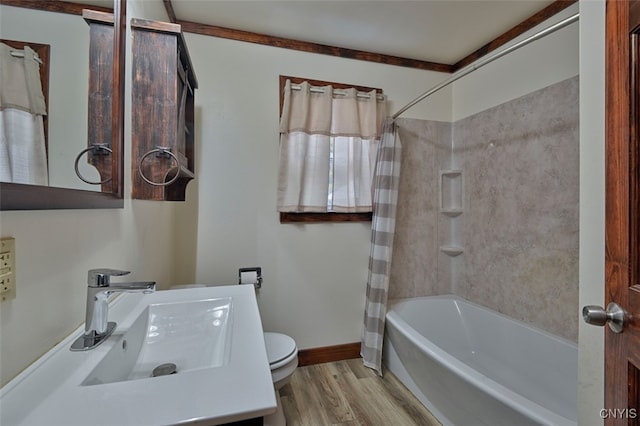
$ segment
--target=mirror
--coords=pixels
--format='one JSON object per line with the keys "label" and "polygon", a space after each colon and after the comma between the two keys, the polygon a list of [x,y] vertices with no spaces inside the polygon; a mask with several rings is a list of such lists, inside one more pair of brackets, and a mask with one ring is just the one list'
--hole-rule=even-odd
{"label": "mirror", "polygon": [[[87,148],[87,120],[89,52],[89,27],[82,16],[82,9],[94,9],[105,1],[88,0],[83,4],[62,1],[32,2],[28,0],[3,0],[1,7],[10,6],[18,16],[21,8],[38,9],[38,14],[50,14],[54,11],[68,14],[78,21],[76,26],[83,35],[78,37],[78,44],[60,46],[51,41],[50,57],[58,56],[57,61],[51,60],[51,67],[68,65],[72,68],[64,70],[51,70],[49,99],[51,107],[48,114],[49,128],[48,148],[49,160],[49,186],[43,186],[0,182],[0,210],[7,210],[123,208],[123,176],[124,70],[126,15],[126,0],[113,0],[113,89],[111,101],[112,111],[107,112],[112,118],[112,141],[98,141],[108,143],[112,149],[111,174],[112,179],[111,192],[100,192],[101,185],[88,185],[75,175],[74,164],[77,155]],[[7,7],[1,15],[0,38],[41,43],[49,43],[38,39],[31,40],[26,36],[16,37],[9,32]],[[100,181],[97,170],[88,164],[86,155],[77,162],[79,171],[89,180]],[[55,93],[52,88],[57,85],[65,86],[65,91],[53,100]],[[47,24],[39,19],[21,23],[26,28],[34,28],[33,22],[40,22],[42,27]],[[58,85],[54,76],[63,77],[66,81]],[[65,124],[56,128],[56,119]],[[62,117],[71,110],[71,117]],[[83,72],[73,72],[74,66]],[[56,143],[65,148],[56,148]],[[62,169],[57,168],[62,164]]]}

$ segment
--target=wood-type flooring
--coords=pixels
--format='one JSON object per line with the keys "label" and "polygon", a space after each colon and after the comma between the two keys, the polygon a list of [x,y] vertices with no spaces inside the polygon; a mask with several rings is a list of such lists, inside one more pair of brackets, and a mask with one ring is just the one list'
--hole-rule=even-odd
{"label": "wood-type flooring", "polygon": [[410,392],[394,375],[385,369],[382,377],[377,376],[373,370],[364,367],[360,358],[342,361],[299,367],[293,375],[289,384],[285,385],[280,391],[284,411],[288,426],[415,426],[440,426],[439,422]]}

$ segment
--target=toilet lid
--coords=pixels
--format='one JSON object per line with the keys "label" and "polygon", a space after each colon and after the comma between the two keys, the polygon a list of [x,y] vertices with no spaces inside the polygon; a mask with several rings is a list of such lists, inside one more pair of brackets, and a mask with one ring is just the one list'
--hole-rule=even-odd
{"label": "toilet lid", "polygon": [[270,365],[275,364],[291,356],[297,350],[295,342],[291,337],[280,333],[265,332],[264,337],[267,355]]}

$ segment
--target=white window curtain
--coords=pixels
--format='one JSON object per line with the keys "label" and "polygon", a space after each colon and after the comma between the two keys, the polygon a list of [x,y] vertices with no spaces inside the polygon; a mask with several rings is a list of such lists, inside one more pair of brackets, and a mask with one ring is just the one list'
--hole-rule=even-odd
{"label": "white window curtain", "polygon": [[25,45],[19,56],[12,55],[12,51],[17,51],[6,44],[0,43],[0,181],[28,184],[43,185],[48,185],[48,176],[43,117],[46,113],[46,106],[39,75],[39,65],[36,61],[37,55],[32,49]]}
{"label": "white window curtain", "polygon": [[299,90],[293,90],[291,80],[286,80],[284,98],[280,125],[280,163],[277,207],[280,212],[340,212],[351,213],[372,211],[371,185],[376,154],[385,113],[386,98],[380,99],[374,90],[366,94],[358,93],[355,88],[339,90],[331,86],[313,87],[307,82],[300,83]]}

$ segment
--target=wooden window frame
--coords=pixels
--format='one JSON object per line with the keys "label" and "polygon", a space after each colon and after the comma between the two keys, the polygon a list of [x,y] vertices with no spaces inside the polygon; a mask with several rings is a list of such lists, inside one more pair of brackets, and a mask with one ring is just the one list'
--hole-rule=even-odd
{"label": "wooden window frame", "polygon": [[[335,222],[367,222],[372,220],[372,212],[345,213],[333,212],[322,213],[298,212],[280,212],[280,223],[312,223]],[[354,88],[360,92],[368,92],[375,90],[377,94],[384,94],[382,89],[350,84],[332,82],[296,77],[286,76],[280,75],[279,79],[280,95],[280,99],[279,118],[282,114],[282,110],[284,101],[284,90],[287,79],[294,84],[300,84],[306,81],[313,86],[325,86],[330,85],[335,89],[343,89]]]}

